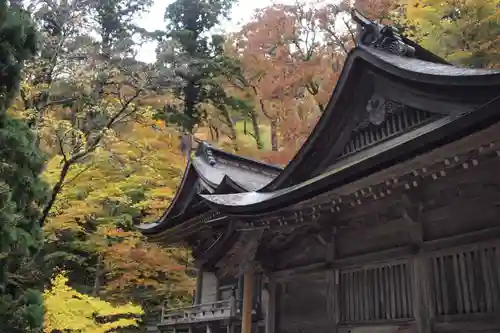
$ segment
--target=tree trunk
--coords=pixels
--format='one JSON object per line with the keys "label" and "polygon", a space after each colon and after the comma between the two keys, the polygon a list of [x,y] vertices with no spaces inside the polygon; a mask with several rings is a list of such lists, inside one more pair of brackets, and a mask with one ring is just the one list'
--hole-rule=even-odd
{"label": "tree trunk", "polygon": [[[271,145],[272,151],[278,151],[278,127],[277,120],[276,118],[271,116],[267,111],[265,107],[264,100],[261,98],[259,98],[259,102],[261,109],[262,114],[270,121],[271,128],[270,129],[271,141]],[[256,91],[255,87],[253,91]]]}
{"label": "tree trunk", "polygon": [[260,130],[258,122],[258,117],[256,112],[252,108],[252,111],[250,113],[251,120],[252,122],[253,132],[253,136],[254,138],[258,149],[261,150],[263,149],[263,142],[262,142]]}
{"label": "tree trunk", "polygon": [[211,140],[214,141],[215,141],[215,139],[214,126],[210,124],[208,126],[210,134]]}
{"label": "tree trunk", "polygon": [[278,141],[278,126],[277,121],[276,119],[272,119],[270,125],[270,131],[271,143],[271,147],[272,151],[277,151],[279,150]]}
{"label": "tree trunk", "polygon": [[215,140],[218,142],[220,138],[220,136],[219,129],[215,126],[214,125],[213,129],[215,133]]}
{"label": "tree trunk", "polygon": [[39,225],[42,226],[44,225],[49,215],[50,211],[54,204],[56,200],[58,195],[62,189],[65,180],[70,168],[73,164],[71,162],[65,161],[60,171],[59,178],[57,182],[52,189],[51,195],[49,200],[46,204],[43,209],[42,214],[39,220]]}
{"label": "tree trunk", "polygon": [[225,121],[229,129],[229,137],[233,145],[233,147],[236,151],[238,150],[237,137],[237,133],[229,112],[227,108],[223,107],[221,110]]}
{"label": "tree trunk", "polygon": [[95,273],[93,290],[92,293],[93,296],[98,296],[100,293],[102,283],[101,279],[102,275],[102,259],[101,255],[98,255],[97,260]]}

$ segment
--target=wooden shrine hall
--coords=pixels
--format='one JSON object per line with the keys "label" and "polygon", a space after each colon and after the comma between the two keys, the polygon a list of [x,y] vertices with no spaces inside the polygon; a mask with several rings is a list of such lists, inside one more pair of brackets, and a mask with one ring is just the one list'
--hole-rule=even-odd
{"label": "wooden shrine hall", "polygon": [[349,54],[330,101],[316,126],[297,154],[284,169],[227,153],[201,141],[189,161],[181,184],[169,208],[156,223],[139,226],[144,234],[156,242],[188,245],[191,249],[199,272],[194,305],[180,309],[166,309],[156,326],[159,332],[298,333],[362,333],[500,332],[500,71],[455,67],[399,34],[395,29],[371,22],[354,10],[353,15],[360,26],[357,45]]}

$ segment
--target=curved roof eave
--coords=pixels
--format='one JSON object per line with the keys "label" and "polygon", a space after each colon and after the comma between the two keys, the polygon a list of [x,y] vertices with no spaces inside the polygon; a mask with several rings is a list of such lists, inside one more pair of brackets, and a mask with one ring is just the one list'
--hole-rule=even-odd
{"label": "curved roof eave", "polygon": [[[148,224],[142,224],[138,226],[138,229],[145,234],[149,235],[162,232],[169,228],[177,225],[190,218],[193,212],[190,212],[186,214],[185,209],[177,214],[172,216],[172,212],[174,212],[179,205],[183,204],[184,208],[187,204],[186,202],[183,203],[180,201],[188,199],[188,194],[191,195],[193,184],[190,187],[188,183],[196,181],[210,193],[218,194],[239,193],[249,191],[225,174],[220,183],[217,185],[208,181],[193,164],[190,159],[187,168],[175,197],[167,210],[157,222]],[[206,204],[203,202],[197,202],[195,206],[200,206]],[[195,170],[196,176],[192,175],[192,170]]]}
{"label": "curved roof eave", "polygon": [[331,124],[335,124],[340,109],[337,104],[343,101],[339,101],[348,87],[355,86],[360,77],[351,75],[354,69],[363,64],[368,65],[373,69],[377,69],[386,74],[410,82],[448,87],[475,87],[500,86],[500,70],[495,71],[480,69],[460,68],[444,63],[429,62],[414,58],[404,57],[370,47],[361,45],[356,47],[349,53],[337,84],[324,111],[313,130],[295,156],[281,173],[267,185],[257,192],[261,193],[272,192],[297,184],[314,175],[310,175],[305,172],[304,167],[307,162],[319,150],[315,143],[325,146],[321,137],[331,137],[332,133]]}
{"label": "curved roof eave", "polygon": [[184,174],[176,193],[173,198],[169,206],[161,217],[155,223],[141,224],[136,227],[143,232],[152,232],[152,233],[162,230],[161,226],[168,216],[181,214],[180,210],[183,199],[191,195],[191,190],[195,183],[198,179],[196,172],[191,162],[191,159],[188,159]]}
{"label": "curved roof eave", "polygon": [[366,150],[363,154],[356,154],[345,160],[338,167],[313,178],[305,182],[272,192],[264,193],[252,192],[248,193],[217,195],[202,195],[203,199],[212,207],[226,214],[243,216],[269,213],[300,202],[306,199],[368,176],[398,163],[440,147],[456,140],[492,126],[500,121],[500,96],[494,99],[476,110],[457,117],[449,116],[379,145]]}

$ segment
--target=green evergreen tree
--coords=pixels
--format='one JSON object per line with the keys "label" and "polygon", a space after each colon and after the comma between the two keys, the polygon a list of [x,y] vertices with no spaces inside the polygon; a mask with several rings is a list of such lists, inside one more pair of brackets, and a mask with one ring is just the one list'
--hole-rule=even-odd
{"label": "green evergreen tree", "polygon": [[20,333],[41,332],[43,323],[43,303],[41,292],[42,287],[40,270],[35,269],[34,258],[43,245],[43,233],[37,222],[41,206],[46,196],[46,187],[39,177],[44,164],[43,154],[35,146],[35,138],[24,122],[8,114],[7,109],[12,100],[17,95],[24,61],[35,53],[36,45],[36,32],[28,14],[17,6],[13,7],[5,0],[1,0],[0,5],[0,330],[4,333]]}
{"label": "green evergreen tree", "polygon": [[166,105],[164,112],[161,116],[168,121],[179,125],[186,132],[193,133],[194,129],[207,118],[207,111],[202,108],[203,103],[211,104],[221,113],[217,116],[228,126],[231,139],[236,140],[236,133],[230,115],[230,109],[241,109],[245,107],[242,102],[227,95],[219,79],[222,76],[233,75],[234,63],[224,55],[224,36],[213,33],[223,18],[227,18],[230,10],[236,0],[176,0],[167,7],[165,17],[167,24],[167,30],[165,38],[159,42],[157,66],[164,76],[171,79],[164,85],[172,90],[173,94],[183,105]]}

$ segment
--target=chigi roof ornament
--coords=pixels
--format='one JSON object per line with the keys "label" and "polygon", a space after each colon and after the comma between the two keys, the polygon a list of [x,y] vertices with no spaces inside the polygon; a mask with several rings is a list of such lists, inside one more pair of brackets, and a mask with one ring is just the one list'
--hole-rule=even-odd
{"label": "chigi roof ornament", "polygon": [[386,26],[370,20],[353,7],[351,14],[354,21],[359,25],[360,31],[357,40],[357,45],[363,45],[385,50],[392,53],[402,56],[415,57],[415,48],[403,41],[397,29],[391,26]]}

